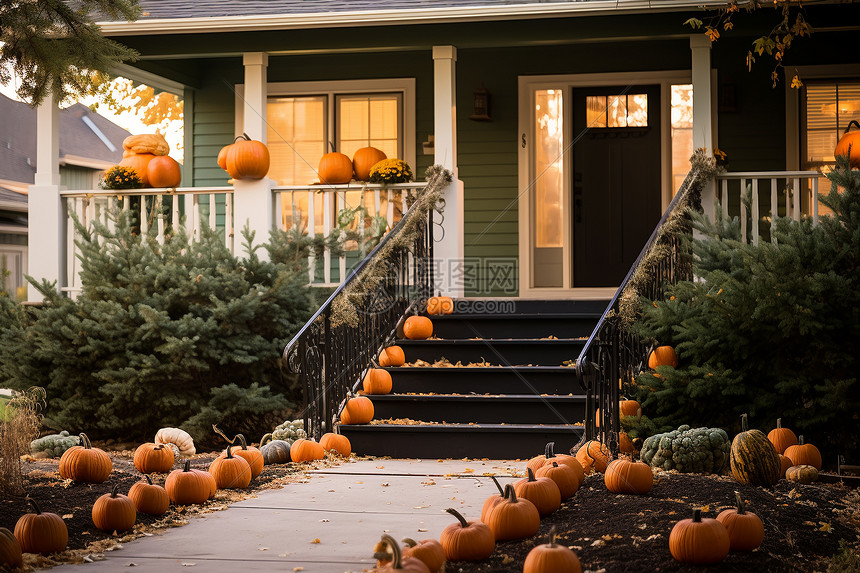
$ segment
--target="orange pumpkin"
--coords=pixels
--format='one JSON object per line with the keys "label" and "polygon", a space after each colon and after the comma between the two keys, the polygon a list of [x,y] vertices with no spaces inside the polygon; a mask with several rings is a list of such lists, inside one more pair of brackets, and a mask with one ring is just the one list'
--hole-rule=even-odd
{"label": "orange pumpkin", "polygon": [[270,164],[270,156],[267,146],[260,141],[253,140],[245,133],[235,139],[233,144],[227,146],[224,160],[226,172],[234,179],[247,179],[251,180],[260,179],[267,175]]}
{"label": "orange pumpkin", "polygon": [[545,460],[542,466],[551,466],[553,462],[557,462],[560,465],[566,465],[573,469],[577,477],[579,487],[585,480],[585,474],[583,470],[583,467],[579,461],[575,456],[566,454],[556,454],[554,451],[555,442],[550,442],[546,445],[545,452]]}
{"label": "orange pumpkin", "polygon": [[514,488],[518,497],[532,502],[538,510],[541,517],[547,516],[559,508],[561,504],[561,494],[558,485],[551,479],[547,477],[536,478],[532,471],[529,467],[527,470],[528,477],[515,483]]}
{"label": "orange pumpkin", "polygon": [[653,482],[653,474],[650,466],[640,461],[635,461],[620,459],[615,459],[607,467],[604,478],[605,484],[608,490],[614,493],[635,494],[644,494],[651,490]]}
{"label": "orange pumpkin", "polygon": [[431,320],[427,317],[414,315],[407,318],[403,325],[404,336],[409,339],[416,340],[423,340],[429,338],[433,333],[433,325]]}
{"label": "orange pumpkin", "polygon": [[487,524],[492,532],[496,541],[516,540],[532,537],[537,533],[540,525],[540,515],[538,510],[532,502],[526,499],[518,499],[513,486],[509,484],[506,487],[506,498],[497,504],[490,512],[487,518]]}
{"label": "orange pumpkin", "polygon": [[381,367],[395,367],[405,365],[405,355],[403,350],[400,346],[392,345],[382,350],[380,353],[378,362]]}
{"label": "orange pumpkin", "polygon": [[174,462],[174,454],[172,449],[163,444],[145,443],[139,446],[135,451],[133,458],[133,462],[136,469],[144,474],[153,473],[166,473],[171,470]]}
{"label": "orange pumpkin", "polygon": [[218,489],[241,489],[245,488],[249,485],[252,478],[252,474],[250,465],[244,458],[233,455],[233,449],[228,447],[224,456],[216,458],[209,466],[209,472],[215,480]]}
{"label": "orange pumpkin", "polygon": [[341,414],[341,423],[345,425],[360,424],[367,424],[373,419],[374,413],[374,409],[372,401],[368,398],[364,396],[358,396],[356,397],[349,397]]}
{"label": "orange pumpkin", "polygon": [[440,542],[445,552],[447,559],[451,561],[482,561],[488,558],[493,552],[495,548],[495,537],[490,527],[481,521],[467,521],[459,512],[449,507],[446,511],[457,518],[458,522],[445,527],[440,536]]}
{"label": "orange pumpkin", "polygon": [[12,532],[6,528],[0,526],[0,568],[7,567],[11,569],[20,568],[23,564],[22,550],[19,542]]}
{"label": "orange pumpkin", "polygon": [[482,507],[480,521],[486,523],[488,517],[493,508],[499,503],[506,498],[507,493],[505,489],[502,488],[498,481],[494,476],[490,476],[492,480],[499,492],[498,495],[493,494],[486,499]]}
{"label": "orange pumpkin", "polygon": [[293,462],[300,462],[320,460],[325,457],[325,451],[322,445],[309,439],[297,439],[291,446],[290,452]]}
{"label": "orange pumpkin", "polygon": [[[394,538],[387,534],[383,534],[380,545],[389,547],[391,558],[389,563],[379,566],[373,570],[379,573],[393,573],[397,572],[412,573],[430,573],[430,571],[425,563],[417,558],[404,556]],[[378,557],[390,555],[387,553],[377,554]]]}
{"label": "orange pumpkin", "polygon": [[737,509],[726,509],[719,514],[716,519],[725,526],[728,532],[730,541],[730,551],[752,551],[760,546],[764,538],[764,527],[760,518],[754,513],[745,511],[745,503],[737,490],[735,494]]}
{"label": "orange pumpkin", "polygon": [[353,164],[349,157],[344,154],[337,152],[331,152],[322,156],[319,164],[318,175],[321,183],[332,185],[349,183],[352,178],[353,170]]}
{"label": "orange pumpkin", "polygon": [[128,497],[139,512],[151,515],[161,515],[165,513],[169,507],[170,501],[169,497],[164,487],[154,484],[149,475],[145,475],[146,482],[138,482],[132,485],[128,493]]}
{"label": "orange pumpkin", "polygon": [[787,470],[794,465],[792,462],[787,456],[780,454],[779,457],[781,463],[780,478],[784,478]]}
{"label": "orange pumpkin", "polygon": [[[849,155],[849,166],[853,169],[860,169],[860,123],[853,119],[848,125],[844,133],[838,142],[834,151],[835,156]],[[852,127],[857,128],[857,131],[851,132]]]}
{"label": "orange pumpkin", "polygon": [[784,455],[790,459],[793,466],[808,465],[815,467],[816,470],[820,470],[822,466],[822,458],[820,452],[814,445],[805,443],[802,434],[798,439],[798,444],[788,447],[785,451]]}
{"label": "orange pumpkin", "polygon": [[661,346],[654,349],[649,357],[648,364],[649,368],[655,369],[659,366],[669,365],[676,369],[678,365],[678,357],[673,347],[669,346]]}
{"label": "orange pumpkin", "polygon": [[552,572],[581,573],[581,564],[575,553],[566,546],[555,543],[556,535],[556,529],[554,525],[549,532],[549,543],[536,546],[527,554],[524,564],[523,573],[548,573]]}
{"label": "orange pumpkin", "polygon": [[148,166],[150,161],[156,157],[155,155],[148,153],[144,153],[142,154],[131,154],[125,157],[120,161],[119,165],[133,169],[141,180],[143,187],[151,187],[148,177]]}
{"label": "orange pumpkin", "polygon": [[449,297],[437,296],[429,298],[427,305],[427,314],[434,315],[452,314],[454,306],[453,300]]}
{"label": "orange pumpkin", "polygon": [[[251,469],[251,475],[252,479],[256,477],[262,472],[264,465],[264,459],[261,451],[257,448],[252,446],[248,446],[243,434],[237,434],[233,441],[239,440],[240,445],[236,446],[229,446],[235,456],[243,458],[249,465]],[[221,457],[226,455],[222,452]]]}
{"label": "orange pumpkin", "polygon": [[594,439],[585,443],[576,453],[576,458],[580,463],[586,476],[593,471],[601,473],[605,472],[609,463],[611,455],[607,447]]}
{"label": "orange pumpkin", "polygon": [[351,444],[348,437],[330,432],[323,435],[320,439],[319,443],[325,452],[326,451],[334,450],[343,457],[349,457],[351,453]]}
{"label": "orange pumpkin", "polygon": [[61,456],[58,470],[61,477],[78,482],[89,483],[101,483],[105,481],[112,471],[112,462],[107,453],[98,448],[94,448],[86,434],[80,433],[81,446],[74,446],[65,451]]}
{"label": "orange pumpkin", "polygon": [[68,529],[62,518],[57,513],[42,512],[38,504],[31,498],[26,498],[35,513],[28,513],[21,516],[14,527],[14,535],[20,544],[22,552],[29,553],[36,553],[47,555],[65,550],[68,542]]}
{"label": "orange pumpkin", "polygon": [[95,526],[102,531],[110,531],[123,532],[132,528],[136,520],[137,510],[134,504],[127,496],[117,493],[118,484],[113,488],[111,493],[100,496],[95,502],[92,508],[92,519]]}
{"label": "orange pumpkin", "polygon": [[446,561],[446,555],[442,546],[438,540],[432,539],[427,539],[417,542],[409,537],[402,540],[407,547],[403,550],[403,556],[417,559],[423,562],[431,573],[437,573],[442,569]]}
{"label": "orange pumpkin", "polygon": [[730,548],[730,540],[728,532],[724,525],[715,519],[701,518],[701,509],[693,509],[693,518],[682,520],[676,523],[669,536],[669,545],[672,556],[679,562],[694,564],[707,564],[720,562],[728,555]]}
{"label": "orange pumpkin", "polygon": [[196,470],[190,468],[190,460],[186,460],[184,468],[175,470],[169,474],[165,482],[165,489],[170,500],[174,503],[180,505],[202,504],[214,494],[213,486],[217,490],[217,485],[213,477],[207,472]]}
{"label": "orange pumpkin", "polygon": [[559,465],[558,462],[552,461],[542,467],[534,474],[539,478],[545,477],[554,481],[559,489],[562,501],[574,496],[580,485],[579,477],[571,465],[563,464]]}
{"label": "orange pumpkin", "polygon": [[386,370],[379,368],[372,368],[368,370],[363,382],[363,389],[365,394],[389,394],[392,389],[392,380],[391,376]]}
{"label": "orange pumpkin", "polygon": [[369,181],[371,168],[377,163],[387,158],[387,156],[382,150],[372,147],[364,147],[357,150],[354,154],[352,161],[353,170],[355,175],[355,179],[359,181]]}
{"label": "orange pumpkin", "polygon": [[776,428],[770,431],[767,436],[768,438],[774,446],[778,454],[783,454],[788,447],[795,445],[798,443],[797,437],[791,429],[782,427],[781,418],[776,420]]}
{"label": "orange pumpkin", "polygon": [[178,162],[169,156],[165,155],[154,157],[147,163],[146,174],[150,186],[157,188],[174,188],[180,184],[182,176],[180,166]]}

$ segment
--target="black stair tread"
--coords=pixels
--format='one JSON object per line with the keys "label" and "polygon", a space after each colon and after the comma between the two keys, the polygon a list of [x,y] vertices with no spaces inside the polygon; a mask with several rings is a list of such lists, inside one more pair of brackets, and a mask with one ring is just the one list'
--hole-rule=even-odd
{"label": "black stair tread", "polygon": [[394,343],[397,345],[426,345],[430,344],[439,345],[482,345],[486,343],[499,344],[552,344],[556,345],[560,344],[583,343],[587,341],[588,337],[578,337],[574,338],[476,338],[464,339],[460,338],[450,339],[445,339],[439,338],[416,340],[412,339],[399,339]]}
{"label": "black stair tread", "polygon": [[457,423],[432,423],[396,424],[376,423],[378,424],[346,425],[338,425],[342,430],[376,432],[403,430],[433,432],[459,432],[465,430],[491,432],[515,432],[538,433],[549,431],[561,431],[565,430],[576,431],[582,431],[585,427],[581,424],[515,424]]}
{"label": "black stair tread", "polygon": [[492,366],[462,366],[440,367],[432,366],[428,367],[420,366],[414,366],[384,367],[389,373],[406,372],[429,373],[438,374],[440,370],[450,370],[463,371],[472,374],[488,374],[497,375],[501,373],[520,371],[531,373],[551,373],[558,374],[567,373],[573,377],[577,376],[574,368],[566,366],[520,365],[494,365]]}
{"label": "black stair tread", "polygon": [[479,319],[484,320],[513,320],[542,319],[574,319],[579,318],[596,319],[602,317],[602,312],[548,312],[544,313],[536,312],[531,312],[527,313],[500,313],[496,314],[468,313],[433,315],[427,315],[432,321],[469,320]]}
{"label": "black stair tread", "polygon": [[366,394],[365,396],[373,400],[432,399],[442,401],[462,401],[471,402],[483,400],[506,401],[530,401],[537,402],[547,400],[562,400],[576,402],[585,401],[586,396],[582,394],[542,394],[538,395],[532,394],[461,394],[409,393],[391,393],[389,394]]}

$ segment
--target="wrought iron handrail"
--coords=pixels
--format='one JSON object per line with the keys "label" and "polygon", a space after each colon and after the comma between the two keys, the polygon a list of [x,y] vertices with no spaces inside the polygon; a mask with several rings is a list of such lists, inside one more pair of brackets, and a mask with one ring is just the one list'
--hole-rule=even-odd
{"label": "wrought iron handrail", "polygon": [[[687,207],[691,205],[699,206],[699,194],[705,178],[701,168],[694,166],[670,203],[641,251],[604,311],[601,317],[577,358],[575,370],[580,385],[586,393],[585,431],[583,441],[597,439],[608,446],[614,456],[618,450],[620,426],[619,403],[621,397],[620,388],[622,381],[629,381],[641,371],[651,349],[650,344],[629,331],[622,304],[637,304],[640,294],[654,299],[662,295],[665,285],[692,279],[692,269],[677,233],[666,232],[667,224],[683,217]],[[634,277],[641,277],[647,266],[654,266],[647,280],[640,278],[633,290]],[[682,228],[689,231],[689,224],[681,223]],[[600,420],[594,419],[599,408]],[[636,299],[625,301],[625,296]]]}
{"label": "wrought iron handrail", "polygon": [[348,395],[383,345],[393,336],[401,319],[432,293],[433,224],[434,196],[438,197],[442,188],[450,179],[450,173],[436,166],[428,180],[428,184],[395,226],[353,270],[285,347],[283,355],[290,370],[298,375],[304,387],[305,408],[303,415],[308,434],[318,439],[324,431],[330,431]]}

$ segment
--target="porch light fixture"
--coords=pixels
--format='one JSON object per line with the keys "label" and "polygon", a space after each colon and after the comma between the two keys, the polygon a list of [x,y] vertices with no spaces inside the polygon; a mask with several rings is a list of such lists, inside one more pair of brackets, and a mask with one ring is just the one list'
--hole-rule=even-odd
{"label": "porch light fixture", "polygon": [[492,119],[489,114],[490,109],[489,106],[490,93],[482,84],[474,93],[474,110],[469,119],[477,121],[491,121]]}

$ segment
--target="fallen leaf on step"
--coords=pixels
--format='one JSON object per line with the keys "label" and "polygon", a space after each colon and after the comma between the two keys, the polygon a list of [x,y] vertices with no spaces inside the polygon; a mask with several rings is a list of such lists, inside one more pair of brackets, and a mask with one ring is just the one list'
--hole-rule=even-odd
{"label": "fallen leaf on step", "polygon": [[319,538],[315,538],[312,542],[311,540],[311,544],[320,544],[321,542]]}

